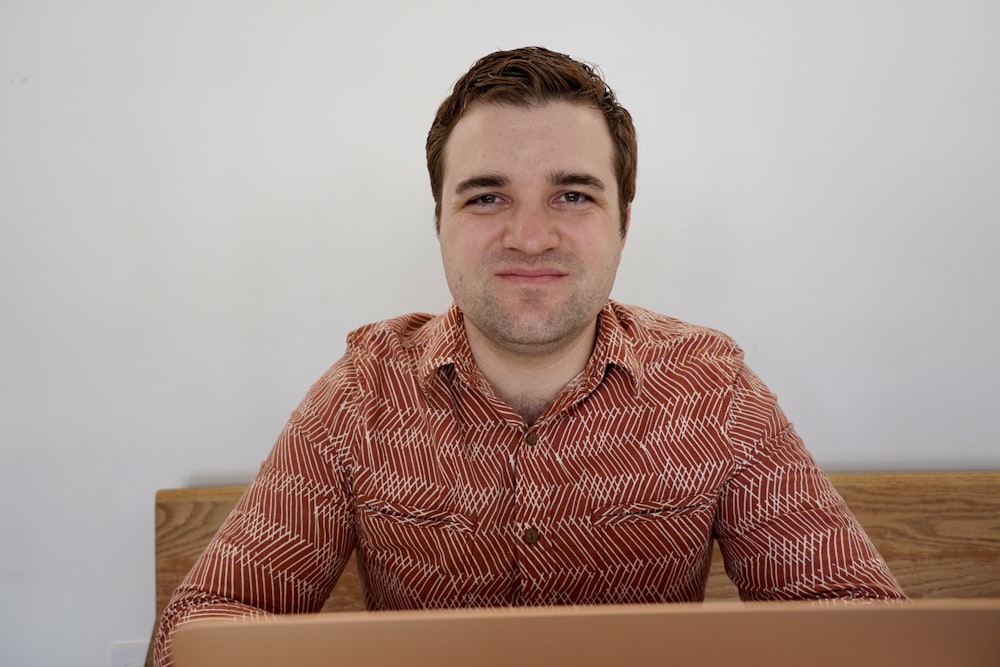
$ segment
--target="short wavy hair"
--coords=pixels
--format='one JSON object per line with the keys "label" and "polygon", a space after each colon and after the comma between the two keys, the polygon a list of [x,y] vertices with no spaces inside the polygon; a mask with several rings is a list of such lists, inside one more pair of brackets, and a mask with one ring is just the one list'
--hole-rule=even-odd
{"label": "short wavy hair", "polygon": [[426,139],[426,156],[431,188],[435,203],[435,224],[439,229],[444,169],[444,153],[446,144],[455,125],[474,104],[483,103],[521,107],[529,107],[556,101],[562,101],[591,106],[601,111],[607,122],[614,146],[613,167],[617,181],[621,220],[621,235],[625,235],[628,205],[634,200],[637,166],[637,138],[631,115],[621,104],[596,67],[542,47],[534,46],[492,53],[480,59],[456,83],[451,93],[439,107]]}

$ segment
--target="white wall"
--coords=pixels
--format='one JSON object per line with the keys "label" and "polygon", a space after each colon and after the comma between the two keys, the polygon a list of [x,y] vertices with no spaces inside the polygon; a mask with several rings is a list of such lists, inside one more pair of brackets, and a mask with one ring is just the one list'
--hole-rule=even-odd
{"label": "white wall", "polygon": [[153,620],[153,499],[156,488],[249,479],[306,387],[342,352],[344,333],[361,323],[411,310],[441,311],[449,301],[439,266],[421,145],[436,106],[473,59],[495,49],[538,43],[596,61],[635,116],[640,135],[640,190],[615,297],[726,330],[745,346],[751,364],[777,392],[820,462],[832,469],[1000,468],[998,419],[1000,190],[1000,8],[989,0],[708,1],[540,2],[360,2],[193,0],[168,2],[7,0],[0,4],[0,342],[0,536],[0,663],[7,665],[108,665],[112,642],[147,639]]}

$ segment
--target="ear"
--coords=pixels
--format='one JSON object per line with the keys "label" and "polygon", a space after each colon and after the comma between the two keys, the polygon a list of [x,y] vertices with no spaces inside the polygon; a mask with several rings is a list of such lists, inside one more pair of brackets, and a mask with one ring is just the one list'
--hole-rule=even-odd
{"label": "ear", "polygon": [[624,248],[627,238],[631,217],[631,203],[626,208],[625,213],[625,217],[622,224],[621,231],[622,243],[622,247]]}

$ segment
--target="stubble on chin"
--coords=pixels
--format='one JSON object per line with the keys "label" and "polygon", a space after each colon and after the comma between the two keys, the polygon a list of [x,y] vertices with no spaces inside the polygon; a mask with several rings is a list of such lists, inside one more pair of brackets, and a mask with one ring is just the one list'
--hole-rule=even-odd
{"label": "stubble on chin", "polygon": [[[575,277],[587,274],[572,255],[553,252],[531,259],[501,251],[478,269],[474,281],[465,280],[459,275],[447,276],[452,295],[473,334],[495,348],[528,355],[546,354],[577,338],[594,325],[611,289],[597,282],[577,282]],[[540,265],[565,271],[567,286],[519,287],[506,284],[496,276],[503,270],[511,266],[529,267]]]}
{"label": "stubble on chin", "polygon": [[543,354],[575,338],[595,322],[598,312],[590,313],[579,299],[571,297],[561,305],[553,303],[553,298],[542,289],[534,290],[526,289],[512,299],[502,299],[494,295],[484,294],[472,305],[462,309],[468,325],[474,327],[478,334],[496,347],[525,354]]}

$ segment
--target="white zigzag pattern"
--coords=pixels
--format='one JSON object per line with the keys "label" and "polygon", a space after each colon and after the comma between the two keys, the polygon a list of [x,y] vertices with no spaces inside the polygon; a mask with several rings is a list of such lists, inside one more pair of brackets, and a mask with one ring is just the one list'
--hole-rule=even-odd
{"label": "white zigzag pattern", "polygon": [[[590,364],[531,428],[497,398],[476,370],[462,332],[461,314],[454,308],[438,318],[417,314],[367,326],[350,335],[348,353],[319,380],[293,415],[260,473],[166,610],[165,627],[199,616],[256,614],[254,607],[281,613],[319,610],[353,549],[357,549],[367,604],[372,609],[702,600],[714,538],[720,542],[729,573],[745,599],[842,596],[900,597],[898,585],[836,492],[816,466],[764,384],[744,366],[740,350],[725,335],[610,301],[600,317],[598,341]],[[537,531],[538,541],[524,539],[528,528]]]}

